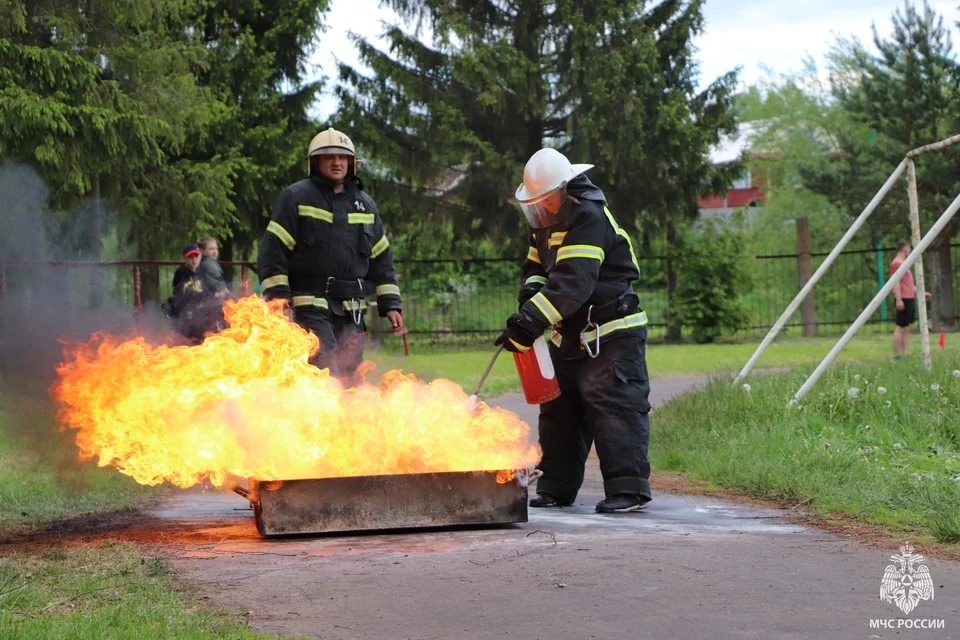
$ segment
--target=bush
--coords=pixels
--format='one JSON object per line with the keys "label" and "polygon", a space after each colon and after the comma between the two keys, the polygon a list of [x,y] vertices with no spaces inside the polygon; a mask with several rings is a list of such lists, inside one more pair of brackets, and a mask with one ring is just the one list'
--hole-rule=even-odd
{"label": "bush", "polygon": [[725,333],[733,333],[750,328],[750,311],[741,297],[752,289],[752,259],[749,252],[750,244],[745,233],[707,221],[695,232],[691,233],[678,253],[678,283],[674,296],[674,314],[682,326],[691,328],[694,340],[699,343],[710,343]]}

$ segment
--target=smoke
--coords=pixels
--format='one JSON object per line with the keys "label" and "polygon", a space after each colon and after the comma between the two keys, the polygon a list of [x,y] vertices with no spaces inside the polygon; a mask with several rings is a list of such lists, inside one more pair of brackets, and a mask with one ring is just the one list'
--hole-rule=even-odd
{"label": "smoke", "polygon": [[[0,164],[0,336],[0,428],[37,451],[48,462],[74,458],[66,450],[77,453],[71,437],[61,435],[54,419],[55,408],[48,392],[62,358],[62,341],[87,341],[95,331],[124,335],[134,332],[162,342],[170,333],[156,305],[145,310],[141,322],[136,322],[132,299],[132,277],[130,268],[79,268],[75,263],[89,260],[99,249],[99,238],[93,239],[90,232],[100,226],[89,203],[83,203],[68,211],[52,211],[47,204],[49,191],[37,173],[27,165]],[[56,266],[40,263],[53,260],[66,261]]]}

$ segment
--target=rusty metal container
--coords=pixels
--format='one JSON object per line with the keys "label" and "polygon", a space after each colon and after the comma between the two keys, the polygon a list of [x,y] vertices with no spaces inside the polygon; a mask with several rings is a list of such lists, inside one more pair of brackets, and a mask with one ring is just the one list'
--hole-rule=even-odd
{"label": "rusty metal container", "polygon": [[502,477],[513,472],[484,471],[368,476],[278,481],[251,480],[249,489],[234,487],[235,491],[251,501],[258,530],[264,536],[350,532],[463,525],[480,525],[527,522],[527,471],[519,470],[507,482],[498,482],[498,474]]}

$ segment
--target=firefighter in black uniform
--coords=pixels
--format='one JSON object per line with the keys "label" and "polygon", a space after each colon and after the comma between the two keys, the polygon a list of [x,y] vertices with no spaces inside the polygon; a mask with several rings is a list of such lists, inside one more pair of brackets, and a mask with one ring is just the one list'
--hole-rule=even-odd
{"label": "firefighter in black uniform", "polygon": [[308,148],[308,177],[290,186],[280,195],[261,243],[258,258],[258,274],[265,299],[281,298],[289,302],[285,312],[288,318],[317,335],[321,348],[310,362],[349,383],[362,360],[367,298],[376,295],[379,315],[389,319],[392,331],[397,332],[404,328],[400,295],[388,240],[374,202],[363,190],[356,173],[357,161],[353,143],[345,134],[330,128],[314,137]]}
{"label": "firefighter in black uniform", "polygon": [[619,227],[608,208],[603,193],[582,174],[594,165],[573,165],[555,149],[542,149],[529,159],[516,197],[532,229],[529,252],[523,265],[519,312],[511,316],[496,342],[511,351],[524,352],[549,329],[550,352],[562,395],[540,407],[539,440],[542,451],[538,495],[529,502],[532,507],[557,507],[572,504],[583,482],[586,458],[595,441],[606,498],[595,507],[601,513],[636,511],[650,502],[648,447],[649,433],[649,383],[645,357],[647,319],[630,284],[639,277],[639,268],[627,233]]}

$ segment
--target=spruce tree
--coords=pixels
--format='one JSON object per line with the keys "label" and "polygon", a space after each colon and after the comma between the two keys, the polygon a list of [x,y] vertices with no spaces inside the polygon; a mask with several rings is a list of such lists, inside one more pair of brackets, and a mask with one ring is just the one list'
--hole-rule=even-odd
{"label": "spruce tree", "polygon": [[[409,243],[407,253],[447,251],[474,256],[478,238],[521,238],[522,221],[511,201],[527,158],[544,146],[558,147],[574,161],[597,164],[590,177],[604,189],[621,224],[648,243],[666,234],[673,240],[697,214],[697,195],[722,190],[739,167],[713,168],[708,159],[709,147],[736,128],[731,103],[736,74],[731,72],[697,92],[697,68],[690,39],[703,28],[702,2],[671,0],[659,3],[571,0],[556,2],[525,0],[510,2],[469,0],[464,2],[389,0],[388,4],[411,24],[420,24],[433,34],[429,42],[395,24],[386,29],[390,48],[385,52],[362,40],[357,41],[362,62],[373,71],[369,74],[341,65],[339,93],[345,125],[358,133],[358,142],[379,164],[378,187],[397,195],[386,200],[396,225],[429,249]],[[438,182],[452,187],[442,200],[425,196]]]}

